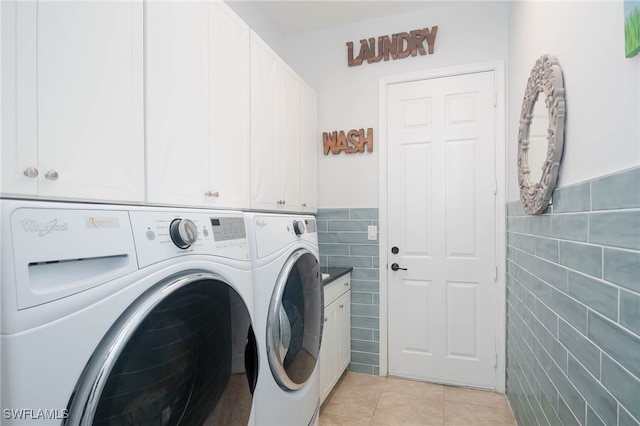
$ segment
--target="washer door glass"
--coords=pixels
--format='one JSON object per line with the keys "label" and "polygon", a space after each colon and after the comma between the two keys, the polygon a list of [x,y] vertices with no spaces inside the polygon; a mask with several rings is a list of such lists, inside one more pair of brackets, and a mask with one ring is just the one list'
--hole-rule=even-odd
{"label": "washer door glass", "polygon": [[286,390],[296,390],[301,388],[313,373],[318,358],[322,329],[323,291],[318,261],[312,253],[303,248],[293,253],[284,265],[275,287],[270,304],[267,326],[267,352],[271,370],[280,387]]}
{"label": "washer door glass", "polygon": [[247,424],[251,412],[253,392],[257,375],[257,349],[248,309],[240,295],[228,284],[199,274],[158,288],[132,306],[114,326],[86,368],[70,406],[68,424],[117,425],[138,425]]}

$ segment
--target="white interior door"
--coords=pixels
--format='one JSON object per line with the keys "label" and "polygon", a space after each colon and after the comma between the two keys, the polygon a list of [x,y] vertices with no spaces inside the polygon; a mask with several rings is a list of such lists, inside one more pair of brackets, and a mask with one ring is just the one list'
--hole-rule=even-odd
{"label": "white interior door", "polygon": [[[496,331],[497,326],[496,253],[494,142],[495,91],[494,72],[490,71],[388,85],[387,95],[388,169],[388,277],[389,374],[435,382],[496,389]],[[393,263],[402,269],[392,270]]]}

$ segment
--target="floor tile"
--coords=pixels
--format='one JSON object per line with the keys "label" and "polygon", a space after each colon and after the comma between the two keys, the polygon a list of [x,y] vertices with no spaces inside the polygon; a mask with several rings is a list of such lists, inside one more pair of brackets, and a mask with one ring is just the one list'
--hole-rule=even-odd
{"label": "floor tile", "polygon": [[365,374],[355,373],[348,371],[344,373],[336,387],[364,387],[368,388],[381,390],[384,388],[385,384],[388,379],[385,377],[369,375]]}
{"label": "floor tile", "polygon": [[516,426],[516,422],[505,395],[488,391],[442,385],[390,377],[381,377],[349,372],[345,372],[321,408],[319,421],[321,426],[345,425],[396,426],[430,425],[447,426]]}
{"label": "floor tile", "polygon": [[322,414],[319,419],[319,426],[353,426],[370,425],[369,421],[361,421],[350,418],[335,415],[331,414]]}
{"label": "floor tile", "polygon": [[384,386],[384,390],[390,392],[394,392],[416,396],[420,396],[438,400],[442,403],[444,396],[444,386],[436,384],[388,377]]}
{"label": "floor tile", "polygon": [[457,402],[494,407],[501,409],[508,409],[509,407],[508,402],[505,395],[494,392],[483,390],[479,390],[460,387],[448,386],[444,386],[444,400],[447,401]]}
{"label": "floor tile", "polygon": [[443,404],[441,399],[435,401],[424,397],[395,392],[383,391],[380,397],[372,419],[373,423],[384,425],[437,425],[441,426],[443,423]]}
{"label": "floor tile", "polygon": [[445,400],[444,405],[444,425],[447,426],[516,426],[516,422],[510,409],[498,408],[493,406],[489,406]]}
{"label": "floor tile", "polygon": [[333,415],[349,419],[363,421],[368,423],[370,422],[382,391],[379,389],[356,386],[343,386],[339,384],[337,388],[328,396],[323,405],[321,412],[321,417],[326,414]]}

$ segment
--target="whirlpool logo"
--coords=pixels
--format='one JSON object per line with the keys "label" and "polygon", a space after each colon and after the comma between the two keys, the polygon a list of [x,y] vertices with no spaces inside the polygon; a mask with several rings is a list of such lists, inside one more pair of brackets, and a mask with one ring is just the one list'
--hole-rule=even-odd
{"label": "whirlpool logo", "polygon": [[57,218],[47,222],[38,221],[30,219],[26,220],[22,220],[21,223],[25,232],[36,233],[41,237],[51,234],[54,232],[68,231],[68,224],[65,222],[60,223]]}

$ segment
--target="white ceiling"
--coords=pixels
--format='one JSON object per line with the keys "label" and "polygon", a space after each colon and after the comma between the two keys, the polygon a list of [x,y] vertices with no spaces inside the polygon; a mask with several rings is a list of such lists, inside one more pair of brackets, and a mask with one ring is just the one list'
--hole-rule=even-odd
{"label": "white ceiling", "polygon": [[365,1],[313,0],[286,0],[282,1],[262,0],[257,0],[252,2],[260,8],[266,16],[285,36],[308,31],[324,29],[348,24],[361,21],[406,13],[420,9],[431,7],[447,0],[426,1],[422,0],[396,1],[373,0]]}

